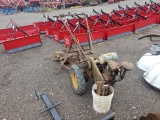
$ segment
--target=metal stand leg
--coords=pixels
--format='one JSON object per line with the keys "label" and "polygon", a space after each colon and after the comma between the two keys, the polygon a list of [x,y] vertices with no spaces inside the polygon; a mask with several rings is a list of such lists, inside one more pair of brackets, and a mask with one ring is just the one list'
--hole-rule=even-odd
{"label": "metal stand leg", "polygon": [[39,93],[36,91],[35,90],[37,97],[39,97],[40,99],[40,96],[46,105],[46,109],[40,112],[41,113],[42,113],[49,110],[51,114],[53,119],[56,120],[62,120],[58,113],[54,107],[55,107],[60,104],[62,103],[60,103],[53,105],[52,104],[48,97],[49,96],[45,93]]}

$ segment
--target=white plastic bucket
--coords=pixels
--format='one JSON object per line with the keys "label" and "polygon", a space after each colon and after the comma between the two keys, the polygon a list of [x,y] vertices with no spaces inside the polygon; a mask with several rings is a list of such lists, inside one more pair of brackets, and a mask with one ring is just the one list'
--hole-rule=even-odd
{"label": "white plastic bucket", "polygon": [[97,89],[97,85],[95,83],[92,88],[93,103],[93,107],[96,112],[101,113],[107,113],[110,109],[112,99],[114,94],[114,90],[112,86],[109,86],[109,91],[111,91],[111,94],[107,96],[101,96],[95,93],[95,89]]}

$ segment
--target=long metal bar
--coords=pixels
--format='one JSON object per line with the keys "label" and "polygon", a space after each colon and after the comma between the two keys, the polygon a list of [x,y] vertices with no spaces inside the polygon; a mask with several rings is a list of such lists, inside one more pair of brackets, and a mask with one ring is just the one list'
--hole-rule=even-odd
{"label": "long metal bar", "polygon": [[128,10],[132,10],[133,9],[127,6],[129,5],[126,5],[126,9]]}
{"label": "long metal bar", "polygon": [[87,27],[80,23],[80,26],[87,31]]}
{"label": "long metal bar", "polygon": [[89,45],[89,49],[90,47],[92,54],[93,52],[93,47],[92,43],[91,32],[88,24],[88,20],[85,14],[85,17],[84,17],[86,21],[87,29],[87,33]]}
{"label": "long metal bar", "polygon": [[80,14],[61,14],[57,17],[63,17],[70,16],[74,15],[72,16],[77,15],[84,15],[84,13]]}
{"label": "long metal bar", "polygon": [[149,40],[156,42],[156,41],[160,41],[160,40],[153,40],[152,37],[160,37],[160,35],[154,34],[150,34],[148,35],[143,36],[139,38],[138,39],[138,40],[148,37],[151,39]]}
{"label": "long metal bar", "polygon": [[78,42],[73,34],[68,26],[66,25],[61,17],[62,16],[59,16],[61,20],[64,24],[71,35],[73,41],[74,41],[77,48],[79,52],[79,55],[82,55],[84,59],[85,57],[86,59],[86,54],[85,53]]}
{"label": "long metal bar", "polygon": [[97,14],[101,14],[99,13],[96,11],[95,10],[95,9],[93,9],[93,12]]}
{"label": "long metal bar", "polygon": [[109,17],[109,14],[105,12],[102,10],[101,9],[101,13],[105,15],[108,15]]}
{"label": "long metal bar", "polygon": [[118,16],[122,17],[122,15],[117,12],[114,10],[113,9],[113,13]]}
{"label": "long metal bar", "polygon": [[52,108],[57,106],[61,104],[61,102],[60,102],[56,104],[40,112],[40,114],[49,110]]}
{"label": "long metal bar", "polygon": [[125,9],[118,4],[118,8],[122,10],[126,10]]}
{"label": "long metal bar", "polygon": [[22,30],[18,27],[16,25],[16,29],[25,34],[28,36],[29,36],[29,34]]}
{"label": "long metal bar", "polygon": [[51,114],[53,119],[54,118],[56,120],[62,120],[58,113],[54,107],[51,106],[53,106],[46,93],[44,93],[40,95],[47,107],[48,108],[52,108],[48,110],[50,111]]}
{"label": "long metal bar", "polygon": [[95,22],[95,20],[94,20],[88,16],[86,15],[89,20],[93,22]]}
{"label": "long metal bar", "polygon": [[67,19],[68,24],[69,24],[74,28],[77,26],[75,25],[68,20]]}
{"label": "long metal bar", "polygon": [[126,12],[125,10],[123,13],[123,16],[126,16],[127,20],[128,18],[129,17],[133,18],[133,16],[127,13]]}
{"label": "long metal bar", "polygon": [[134,3],[136,6],[137,7],[141,10],[143,11],[147,11],[143,9],[142,6],[141,6],[135,2]]}
{"label": "long metal bar", "polygon": [[148,4],[147,3],[146,1],[145,4],[145,5],[149,7],[150,9],[155,11],[158,12],[160,10],[155,9],[155,8]]}

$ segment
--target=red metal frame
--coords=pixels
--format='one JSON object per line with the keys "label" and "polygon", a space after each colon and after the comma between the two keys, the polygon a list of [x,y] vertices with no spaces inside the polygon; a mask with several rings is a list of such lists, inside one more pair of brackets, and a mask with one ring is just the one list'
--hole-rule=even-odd
{"label": "red metal frame", "polygon": [[69,31],[65,30],[67,31],[54,32],[53,35],[53,39],[58,42],[63,43],[64,41],[64,35],[69,34]]}
{"label": "red metal frame", "polygon": [[38,29],[39,33],[45,33],[45,29],[48,28],[50,28],[53,24],[53,22],[51,21],[47,21],[45,22],[35,22],[33,23],[34,27]]}
{"label": "red metal frame", "polygon": [[4,42],[3,41],[3,45],[6,51],[6,53],[11,53],[27,49],[39,46],[42,44],[39,34],[35,34],[31,36],[19,37],[15,39],[11,39]]}
{"label": "red metal frame", "polygon": [[[105,33],[102,31],[95,31],[93,32],[92,32],[91,36],[93,41],[91,42],[96,43],[94,42],[98,43],[96,42],[101,42],[105,40]],[[78,41],[81,45],[88,45],[88,41],[87,43],[88,39],[87,34],[85,33],[81,33],[83,34],[75,34],[75,36]],[[74,44],[76,43],[72,42],[71,37],[71,35],[69,34],[65,34],[64,37],[64,42],[65,46],[70,47],[72,43],[72,47],[74,47]]]}
{"label": "red metal frame", "polygon": [[[109,14],[104,14],[104,11],[102,14],[98,14],[90,16],[91,20],[88,19],[88,23],[91,30],[92,31],[93,41],[99,39],[107,40],[119,37],[124,35],[133,33],[133,32],[145,29],[158,23],[160,23],[160,16],[157,10],[160,10],[160,7],[156,8],[156,10],[152,11],[148,6],[148,4],[145,5],[141,6],[139,6],[137,5],[131,9],[122,10],[122,9],[115,11],[119,14],[114,13],[114,11],[112,11],[110,15],[111,17],[111,19],[110,19]],[[72,41],[70,37],[69,32],[65,29],[61,29],[62,25],[63,24],[57,24],[57,26],[53,26],[45,25],[40,29],[45,29],[46,33],[46,37],[47,36],[53,35],[54,40],[58,42],[62,42],[64,39],[64,43],[66,46],[70,46]],[[74,31],[75,36],[79,41],[82,45],[83,44],[87,42],[87,36],[86,31],[82,29],[77,29],[79,30]],[[73,18],[73,19],[68,20],[74,24],[76,24],[78,20],[84,21],[82,20],[77,18]],[[130,14],[130,17],[124,16],[123,17],[120,15],[124,14],[124,10],[129,16]],[[110,21],[112,19],[118,23],[114,24]],[[150,4],[151,6],[155,8],[155,6],[154,4]],[[109,23],[106,27],[105,25],[109,22]],[[83,24],[86,25],[85,21]],[[95,25],[95,21],[97,21],[96,23]],[[70,29],[73,30],[73,28]],[[100,20],[99,18],[100,16]]]}
{"label": "red metal frame", "polygon": [[105,31],[105,38],[106,40],[110,40],[116,38],[129,34],[133,33],[134,31],[134,24],[130,24],[128,25],[118,26],[113,28],[107,29]]}
{"label": "red metal frame", "polygon": [[[88,24],[91,30],[93,39],[93,42],[103,41],[104,40],[108,40],[132,33],[136,31],[139,31],[145,29],[154,25],[160,23],[160,16],[158,12],[159,9],[160,11],[160,7],[155,8],[154,4],[150,4],[150,5],[157,10],[152,11],[146,4],[139,9],[138,6],[134,7],[132,9],[120,10],[115,11],[119,14],[116,14],[113,10],[110,15],[110,16],[106,14],[99,14],[90,16],[91,20],[88,19]],[[35,38],[33,37],[39,34],[37,32],[33,33],[33,31],[34,31],[33,26],[38,29],[39,33],[40,32],[45,32],[47,37],[51,37],[53,35],[54,40],[58,42],[63,42],[64,40],[64,44],[69,47],[70,46],[72,41],[69,32],[65,29],[67,28],[62,28],[63,24],[59,21],[57,21],[54,25],[54,21],[48,21],[44,22],[37,22],[32,24],[34,25],[30,28],[26,26],[27,27],[21,27],[21,30],[22,29],[30,34],[30,38]],[[73,32],[78,41],[83,45],[86,45],[88,39],[86,34],[85,27],[82,26],[86,26],[85,20],[84,23],[83,19],[77,17],[69,20],[67,20],[73,24],[72,26],[70,23],[69,27],[70,27],[72,31],[74,29],[73,27],[79,21],[82,21],[79,23],[83,23],[78,29]],[[17,49],[17,47],[25,47],[29,45],[30,44],[23,42],[25,43],[21,45],[19,44],[22,44],[18,42],[18,44],[16,42],[12,36],[12,34],[8,34],[11,32],[11,28],[9,29],[4,29],[0,30],[1,35],[0,36],[0,41],[2,38],[5,45],[7,42],[11,41],[11,44],[15,42],[17,45],[21,46],[12,46],[11,49],[6,45],[3,46],[6,46],[6,50]],[[31,42],[31,44],[41,43],[40,38],[41,37],[35,37],[38,40],[34,41],[33,39],[33,43],[29,40],[29,37],[20,32],[16,32],[14,35],[16,40],[18,41],[23,41],[23,38],[27,40],[29,42]],[[124,14],[124,10],[128,15],[129,13],[130,17],[123,16],[123,18],[122,19],[122,14]],[[74,43],[71,44],[74,46]],[[30,33],[34,34],[31,35]]]}
{"label": "red metal frame", "polygon": [[12,8],[16,8],[20,6],[24,6],[25,4],[24,5],[24,0],[10,0],[12,1],[6,0],[1,0],[0,7],[1,8],[8,8],[8,7]]}
{"label": "red metal frame", "polygon": [[35,47],[42,45],[42,44],[39,32],[38,31],[33,25],[21,26],[18,25],[11,20],[9,24],[13,24],[12,25],[14,29],[10,28],[2,29],[0,31],[0,41],[3,45],[5,50],[6,50],[6,53],[11,53],[27,49]]}
{"label": "red metal frame", "polygon": [[149,27],[157,24],[158,18],[159,17],[153,17],[155,18],[150,18],[146,20],[144,20],[137,22],[134,23],[135,27],[135,31],[139,31],[145,29]]}
{"label": "red metal frame", "polygon": [[[12,37],[12,36],[15,31],[11,28],[8,28],[4,29],[0,29],[0,43],[4,42],[5,40],[6,39]],[[34,27],[33,25],[29,25],[25,26],[20,26],[19,28],[24,31],[28,31],[29,29],[30,32],[33,31]],[[37,31],[37,30],[36,29],[36,31]]]}

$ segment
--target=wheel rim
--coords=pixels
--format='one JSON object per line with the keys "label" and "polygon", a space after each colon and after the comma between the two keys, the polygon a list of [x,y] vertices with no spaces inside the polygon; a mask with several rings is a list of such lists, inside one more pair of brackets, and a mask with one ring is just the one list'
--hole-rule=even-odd
{"label": "wheel rim", "polygon": [[71,72],[71,77],[72,83],[75,89],[76,88],[77,90],[78,86],[78,81],[76,76],[74,72]]}

